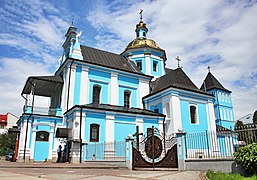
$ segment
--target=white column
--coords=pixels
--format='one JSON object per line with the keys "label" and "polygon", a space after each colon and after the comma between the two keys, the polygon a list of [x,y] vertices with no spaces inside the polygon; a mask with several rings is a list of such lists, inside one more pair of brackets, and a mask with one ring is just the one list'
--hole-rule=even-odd
{"label": "white column", "polygon": [[66,107],[67,105],[67,96],[68,82],[68,78],[67,80],[69,72],[70,71],[67,71],[66,67],[63,71],[63,78],[64,82],[62,92],[62,96],[61,105],[62,111],[63,113],[67,111]]}
{"label": "white column", "polygon": [[208,114],[207,113],[208,125],[208,129],[212,134],[211,138],[213,139],[210,142],[210,153],[211,153],[216,156],[219,156],[220,155],[219,150],[219,145],[216,134],[216,124],[215,120],[216,121],[213,102],[209,101],[208,101],[206,105],[206,111]]}
{"label": "white column", "polygon": [[209,119],[209,124],[208,122],[209,126],[209,131],[215,132],[216,134],[216,121],[213,102],[209,101],[208,100],[207,105],[208,111],[207,111]]}
{"label": "white column", "polygon": [[[82,131],[81,134],[82,142],[85,142],[85,133],[86,133],[85,129],[86,117],[86,113],[83,113],[82,111],[82,117],[81,130]],[[90,131],[89,129],[88,131]]]}
{"label": "white column", "polygon": [[113,114],[107,114],[106,117],[106,142],[114,142],[114,122],[115,118]]}
{"label": "white column", "polygon": [[30,159],[32,159],[33,161],[34,157],[35,144],[36,136],[36,129],[38,124],[37,123],[33,123],[32,130],[32,138],[31,136],[32,140],[31,138],[32,143],[31,144],[31,148]]}
{"label": "white column", "polygon": [[106,117],[106,139],[104,153],[104,159],[109,160],[111,160],[115,158],[115,152],[114,135],[114,125],[115,115],[113,114],[107,114]]}
{"label": "white column", "polygon": [[87,92],[89,91],[88,84],[88,72],[89,68],[86,66],[82,66],[81,79],[80,94],[80,104],[82,105],[87,103],[87,100],[88,96],[86,95],[90,94]]}
{"label": "white column", "polygon": [[30,140],[31,136],[30,138],[31,130],[31,124],[29,121],[28,126],[27,134],[26,149],[26,156],[28,156],[29,158],[30,154],[30,145],[29,147],[30,143]]}
{"label": "white column", "polygon": [[69,106],[67,110],[73,107],[74,103],[73,105],[74,99],[75,84],[76,70],[76,66],[74,63],[71,68],[70,82],[69,97]]}
{"label": "white column", "polygon": [[111,105],[119,105],[119,94],[118,79],[118,74],[114,72],[111,73],[110,89],[110,99],[109,101]]}
{"label": "white column", "polygon": [[180,95],[173,94],[171,95],[171,99],[170,103],[172,106],[171,110],[172,114],[171,116],[172,116],[174,128],[174,132],[177,133],[179,129],[182,129],[181,113],[180,101],[179,96]]}
{"label": "white column", "polygon": [[143,109],[143,105],[142,98],[147,95],[149,94],[149,80],[146,80],[142,78],[140,78],[139,81],[139,88],[138,86],[139,94],[138,107],[142,109]]}
{"label": "white column", "polygon": [[143,122],[143,118],[141,117],[136,117],[136,126],[139,126],[139,133],[145,133],[144,130]]}
{"label": "white column", "polygon": [[151,75],[151,67],[150,54],[145,54],[145,61],[146,69],[146,73],[147,75]]}
{"label": "white column", "polygon": [[158,128],[162,135],[163,133],[163,120],[159,120],[159,127]]}
{"label": "white column", "polygon": [[73,137],[72,135],[73,139],[79,140],[77,139],[79,139],[79,135],[80,131],[79,133],[80,129],[80,112],[76,111],[78,112],[75,112],[75,120],[74,118],[72,130],[73,132]]}
{"label": "white column", "polygon": [[54,124],[50,124],[49,140],[49,152],[48,159],[51,160],[52,160],[53,143],[54,137],[53,138],[54,130]]}

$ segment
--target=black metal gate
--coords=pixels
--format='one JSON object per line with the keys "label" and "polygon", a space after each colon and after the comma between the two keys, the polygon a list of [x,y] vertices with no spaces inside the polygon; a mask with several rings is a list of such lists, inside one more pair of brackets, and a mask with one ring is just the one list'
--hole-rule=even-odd
{"label": "black metal gate", "polygon": [[175,136],[165,137],[165,133],[163,136],[159,131],[159,130],[153,127],[152,128],[148,128],[145,136],[141,142],[139,142],[139,136],[144,134],[139,134],[138,130],[138,126],[137,128],[137,132],[133,135],[136,136],[136,143],[133,143],[132,152],[132,169],[141,168],[178,168],[177,147],[176,140]]}

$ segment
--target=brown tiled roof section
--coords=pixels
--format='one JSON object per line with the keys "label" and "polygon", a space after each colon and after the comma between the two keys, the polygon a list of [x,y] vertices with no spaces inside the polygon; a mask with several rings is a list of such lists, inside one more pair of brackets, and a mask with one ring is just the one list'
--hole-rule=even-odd
{"label": "brown tiled roof section", "polygon": [[118,69],[131,72],[138,73],[142,74],[142,73],[132,61],[128,60],[124,57],[121,55],[105,51],[93,48],[86,46],[81,46],[83,58],[84,61],[88,62],[102,66]]}
{"label": "brown tiled roof section", "polygon": [[160,91],[169,87],[181,88],[182,89],[194,91],[203,93],[203,91],[199,90],[197,87],[190,79],[181,68],[178,68],[174,70],[166,68],[166,75],[156,79],[155,81],[151,83],[151,93],[154,93]]}
{"label": "brown tiled roof section", "polygon": [[[214,89],[218,89],[230,92],[232,92],[223,87],[223,85],[213,76],[211,72],[209,72],[206,77],[203,84],[202,85],[200,89],[203,90],[205,90],[206,87],[206,90]],[[205,82],[205,86],[204,84]]]}

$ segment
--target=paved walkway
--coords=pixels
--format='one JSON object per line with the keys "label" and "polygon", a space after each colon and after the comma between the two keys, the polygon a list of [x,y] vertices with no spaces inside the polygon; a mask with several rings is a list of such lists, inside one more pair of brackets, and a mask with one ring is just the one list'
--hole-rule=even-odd
{"label": "paved walkway", "polygon": [[77,164],[61,163],[52,163],[48,162],[42,163],[28,163],[8,162],[0,161],[0,180],[10,180],[14,179],[25,180],[35,179],[54,180],[64,180],[83,179],[102,180],[100,179],[109,180],[124,180],[133,179],[140,180],[145,179],[158,180],[156,179],[165,180],[195,180],[202,179],[203,174],[199,171],[188,171],[166,170],[139,170],[133,171],[127,169],[123,167],[116,166],[110,166],[110,164],[98,163],[100,162],[92,163]]}

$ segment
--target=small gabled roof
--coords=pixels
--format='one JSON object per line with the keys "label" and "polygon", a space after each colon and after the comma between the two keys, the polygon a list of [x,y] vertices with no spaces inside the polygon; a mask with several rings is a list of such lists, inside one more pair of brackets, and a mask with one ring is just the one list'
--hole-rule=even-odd
{"label": "small gabled roof", "polygon": [[81,48],[83,57],[83,61],[98,65],[108,67],[117,69],[130,72],[144,75],[138,68],[133,61],[126,59],[124,56],[117,54],[101,50],[86,46],[81,45]]}
{"label": "small gabled roof", "polygon": [[218,89],[230,92],[232,92],[225,88],[224,88],[222,84],[213,76],[211,72],[208,72],[208,73],[205,79],[203,84],[202,85],[200,89],[203,90],[205,90],[206,87],[206,90],[217,89]]}
{"label": "small gabled roof", "polygon": [[160,77],[155,80],[156,81],[151,82],[151,94],[155,93],[170,87],[173,87],[182,89],[197,92],[204,93],[204,92],[197,88],[197,87],[190,79],[181,68],[178,68],[174,70],[166,68],[166,75]]}

